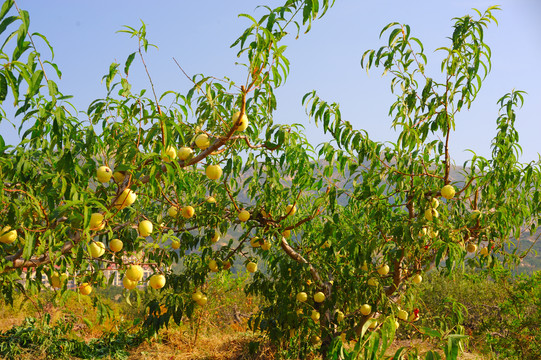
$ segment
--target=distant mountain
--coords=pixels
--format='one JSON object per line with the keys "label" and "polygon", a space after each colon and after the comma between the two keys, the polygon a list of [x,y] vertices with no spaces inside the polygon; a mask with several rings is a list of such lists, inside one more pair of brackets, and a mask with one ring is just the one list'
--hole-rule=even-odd
{"label": "distant mountain", "polygon": [[[523,273],[530,274],[536,271],[541,271],[541,228],[538,228],[535,234],[531,235],[527,232],[522,235],[518,244],[520,251],[525,251],[530,250],[526,257],[522,261],[518,268],[518,272]],[[517,244],[517,240],[513,240],[514,243]]]}
{"label": "distant mountain", "polygon": [[[519,246],[519,253],[525,251],[531,247],[531,249],[517,269],[518,273],[526,273],[531,274],[532,272],[541,270],[541,227],[534,235],[531,235],[527,232],[523,233],[518,242],[514,239],[511,240],[514,244]],[[460,166],[453,166],[450,171],[450,177],[457,186],[464,183],[464,168]],[[243,234],[242,230],[233,226],[223,238],[220,244],[226,243],[230,238],[237,239]],[[338,186],[344,186],[345,182],[344,178],[336,171],[330,179],[335,180]],[[238,195],[238,200],[245,203],[249,202],[246,191],[241,191]],[[338,199],[338,203],[342,205],[346,205],[347,199],[345,196]],[[252,175],[252,171],[250,171],[242,175],[241,179],[243,180]],[[320,161],[320,165],[324,166],[329,163],[325,161]],[[287,182],[292,180],[290,179],[284,179]],[[349,176],[346,172],[346,178]],[[349,183],[346,188],[350,187]],[[538,237],[539,241],[535,242]]]}

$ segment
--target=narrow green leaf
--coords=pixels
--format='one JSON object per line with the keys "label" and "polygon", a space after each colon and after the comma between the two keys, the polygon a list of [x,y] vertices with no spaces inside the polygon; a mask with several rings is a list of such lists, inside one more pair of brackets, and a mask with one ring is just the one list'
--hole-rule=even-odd
{"label": "narrow green leaf", "polygon": [[11,23],[12,23],[19,18],[15,16],[11,16],[3,20],[0,24],[0,34],[2,34]]}
{"label": "narrow green leaf", "polygon": [[28,11],[24,10],[21,10],[20,12],[21,20],[22,20],[24,25],[26,29],[27,32],[30,24],[30,19]]}
{"label": "narrow green leaf", "polygon": [[7,14],[14,4],[14,1],[12,0],[5,0],[0,11],[0,19],[3,19],[6,14]]}
{"label": "narrow green leaf", "polygon": [[46,63],[52,66],[55,70],[59,79],[61,79],[62,75],[62,72],[61,72],[56,64],[49,61],[44,61],[44,63]]}
{"label": "narrow green leaf", "polygon": [[49,94],[52,98],[53,97],[57,94],[58,90],[57,86],[55,82],[51,80],[48,80],[48,84]]}
{"label": "narrow green leaf", "polygon": [[129,69],[135,57],[136,53],[135,52],[131,54],[130,54],[127,59],[125,63],[124,71],[127,76],[129,73]]}
{"label": "narrow green leaf", "polygon": [[4,101],[6,98],[8,89],[8,85],[7,80],[4,75],[0,73],[0,103]]}
{"label": "narrow green leaf", "polygon": [[25,259],[30,259],[34,251],[35,243],[35,238],[33,233],[27,232],[29,233],[25,233],[25,243],[22,257]]}
{"label": "narrow green leaf", "polygon": [[55,59],[54,58],[54,52],[53,48],[46,37],[43,35],[37,32],[35,32],[31,35],[33,36],[36,36],[42,38],[40,39],[44,40],[48,47],[51,52],[51,60]]}

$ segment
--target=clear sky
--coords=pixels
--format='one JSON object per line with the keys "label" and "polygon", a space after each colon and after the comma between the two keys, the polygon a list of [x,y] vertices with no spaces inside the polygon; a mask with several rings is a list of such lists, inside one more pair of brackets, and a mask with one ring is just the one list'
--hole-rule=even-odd
{"label": "clear sky", "polygon": [[[377,68],[368,74],[359,65],[364,50],[378,48],[384,44],[378,37],[383,26],[393,21],[409,24],[414,35],[423,41],[429,61],[429,70],[438,71],[441,57],[434,49],[450,44],[448,38],[452,33],[452,18],[474,13],[471,8],[484,10],[491,5],[501,5],[503,11],[495,11],[500,26],[491,25],[486,32],[486,41],[492,49],[492,70],[471,110],[457,117],[457,130],[453,137],[452,155],[459,166],[470,156],[464,149],[471,149],[483,156],[490,156],[490,143],[496,132],[497,100],[512,89],[527,90],[525,105],[518,113],[517,124],[524,152],[522,161],[538,160],[541,149],[541,118],[539,110],[541,103],[541,41],[541,0],[502,0],[498,2],[482,0],[381,0],[375,1],[338,0],[324,18],[314,23],[312,31],[298,40],[289,40],[286,55],[291,60],[291,73],[287,83],[278,93],[278,111],[274,121],[281,123],[302,123],[314,145],[327,140],[320,129],[309,123],[301,103],[303,94],[315,89],[326,100],[340,103],[344,118],[359,128],[365,129],[375,141],[394,141],[397,135],[390,128],[388,109],[393,101],[390,91],[390,76],[383,77]],[[150,51],[146,61],[159,93],[172,90],[186,92],[191,85],[173,62],[173,56],[189,74],[202,73],[219,77],[228,76],[241,82],[246,78],[242,69],[235,65],[236,51],[228,47],[249,24],[247,19],[237,17],[237,13],[264,14],[256,5],[278,6],[282,1],[246,0],[161,0],[157,1],[121,0],[68,1],[64,0],[18,0],[16,4],[30,12],[31,29],[47,36],[55,50],[55,60],[64,74],[59,83],[62,91],[75,96],[72,102],[79,110],[86,110],[90,101],[105,96],[105,86],[100,82],[112,61],[123,63],[127,56],[137,48],[136,40],[115,32],[125,25],[139,27],[141,19],[147,24],[148,39],[160,49]],[[141,66],[134,66],[129,74],[135,89],[149,86]],[[5,122],[1,122],[0,132],[8,143],[18,143],[18,134]],[[48,52],[43,44],[41,52]]]}

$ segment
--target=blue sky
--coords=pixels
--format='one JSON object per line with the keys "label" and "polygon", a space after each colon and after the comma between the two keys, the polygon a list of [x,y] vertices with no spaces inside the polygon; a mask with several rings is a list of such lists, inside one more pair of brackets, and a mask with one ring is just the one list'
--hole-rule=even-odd
{"label": "blue sky", "polygon": [[[491,25],[486,32],[486,41],[492,48],[492,70],[471,110],[457,117],[457,130],[453,135],[452,155],[459,166],[471,156],[464,149],[471,149],[481,156],[490,156],[490,143],[496,132],[495,123],[498,113],[497,99],[514,88],[529,92],[524,106],[518,113],[517,126],[524,152],[522,161],[538,160],[540,151],[541,119],[538,108],[541,103],[541,44],[538,36],[541,32],[541,2],[537,0],[501,0],[497,3],[483,0],[417,0],[405,1],[389,0],[369,1],[337,0],[335,5],[324,18],[314,23],[312,31],[298,40],[289,40],[286,54],[291,62],[291,74],[285,86],[278,91],[278,111],[274,120],[281,123],[302,123],[314,145],[328,140],[306,117],[300,100],[304,94],[315,89],[326,100],[339,103],[344,117],[358,128],[365,129],[373,139],[380,141],[394,141],[397,135],[390,128],[388,109],[393,100],[390,90],[390,76],[382,77],[378,68],[367,74],[360,66],[360,58],[365,50],[379,47],[385,43],[378,38],[381,28],[392,21],[410,24],[413,34],[424,42],[430,70],[439,70],[441,55],[433,52],[437,47],[449,45],[447,38],[452,32],[452,18],[474,13],[471,8],[485,9],[491,5],[500,4],[503,10],[495,12],[500,26]],[[219,77],[228,76],[239,81],[245,78],[241,68],[235,65],[236,51],[228,47],[249,23],[246,19],[237,17],[238,13],[263,14],[256,6],[262,4],[277,6],[281,1],[245,0],[158,1],[120,0],[110,1],[18,0],[16,4],[30,12],[31,29],[47,36],[55,50],[55,60],[64,74],[59,83],[62,91],[75,96],[72,102],[79,110],[86,110],[90,101],[105,96],[105,88],[101,81],[111,62],[124,62],[128,54],[136,50],[137,42],[124,34],[115,33],[125,25],[138,27],[141,19],[146,23],[149,40],[160,48],[147,54],[147,63],[159,94],[168,90],[187,91],[191,85],[173,62],[173,56],[189,74],[202,73]],[[131,69],[130,78],[136,88],[149,87],[143,69],[137,65]],[[17,143],[17,135],[6,122],[1,122],[0,132],[8,143]]]}

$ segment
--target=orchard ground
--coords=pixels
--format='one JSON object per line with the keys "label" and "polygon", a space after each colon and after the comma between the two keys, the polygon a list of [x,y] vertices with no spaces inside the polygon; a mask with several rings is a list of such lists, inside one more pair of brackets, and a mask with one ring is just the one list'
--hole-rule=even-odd
{"label": "orchard ground", "polygon": [[[154,337],[143,340],[137,346],[131,347],[127,346],[127,358],[134,359],[273,359],[278,357],[277,350],[257,331],[250,331],[248,322],[250,315],[255,314],[262,303],[261,299],[245,295],[243,287],[247,278],[221,274],[213,278],[208,289],[209,301],[205,307],[200,307],[192,320],[187,320],[178,326],[171,322],[169,327]],[[91,304],[92,296],[78,296],[76,292],[71,292],[64,306],[53,306],[54,292],[43,292],[34,302],[46,304],[42,310],[20,296],[13,308],[2,306],[0,312],[0,339],[3,339],[7,330],[22,325],[25,317],[43,318],[47,314],[57,326],[70,321],[73,326],[69,338],[89,343],[122,326],[129,326],[131,321],[144,313],[144,308],[135,304],[129,305],[119,296],[121,289],[113,288],[98,291],[112,308],[115,314],[101,324]],[[495,354],[487,350],[484,340],[486,334],[479,331],[478,324],[483,321],[492,321],[496,318],[485,317],[478,309],[495,306],[507,296],[506,292],[495,282],[488,280],[478,283],[471,280],[473,273],[452,281],[434,274],[428,277],[426,283],[419,289],[426,300],[422,305],[421,311],[428,319],[422,319],[421,322],[435,320],[437,314],[444,312],[438,307],[441,299],[458,298],[468,309],[469,314],[462,321],[471,336],[463,352],[459,355],[459,359],[493,359]],[[392,356],[400,347],[415,347],[422,354],[429,350],[439,350],[441,344],[417,338],[410,338],[411,334],[405,327],[385,354]],[[46,353],[40,347],[23,351],[20,359],[46,359]],[[144,291],[137,290],[144,300],[146,295]],[[114,359],[112,354],[103,359]],[[481,321],[474,319],[484,317]]]}

